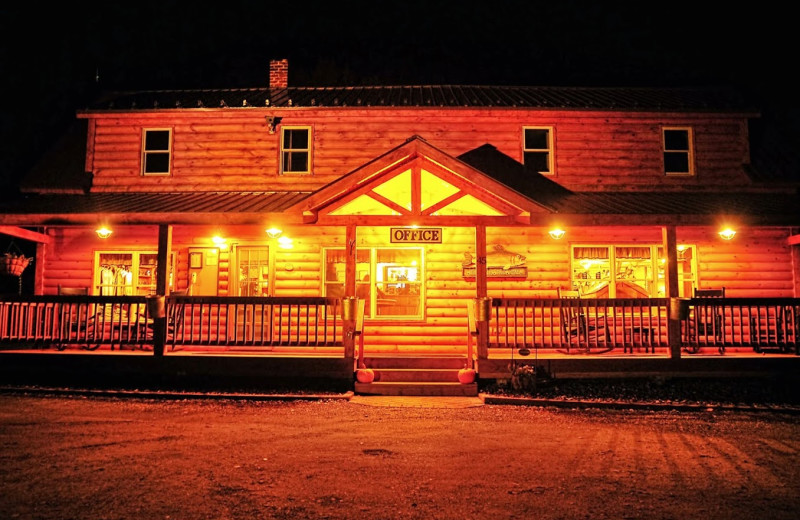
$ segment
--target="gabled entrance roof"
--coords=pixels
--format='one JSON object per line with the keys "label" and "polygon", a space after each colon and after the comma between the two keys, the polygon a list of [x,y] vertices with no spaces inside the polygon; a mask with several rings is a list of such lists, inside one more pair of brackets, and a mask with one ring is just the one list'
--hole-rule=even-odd
{"label": "gabled entrance roof", "polygon": [[420,137],[414,135],[403,144],[315,192],[289,211],[302,211],[305,222],[327,224],[368,223],[374,225],[399,224],[425,224],[458,225],[528,223],[532,214],[548,214],[550,209],[491,177],[467,163],[436,148]]}

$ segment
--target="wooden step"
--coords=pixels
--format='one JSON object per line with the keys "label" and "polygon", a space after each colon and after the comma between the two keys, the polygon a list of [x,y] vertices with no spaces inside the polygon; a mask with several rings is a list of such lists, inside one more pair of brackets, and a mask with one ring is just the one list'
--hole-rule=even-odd
{"label": "wooden step", "polygon": [[463,396],[476,397],[478,393],[477,383],[463,384],[459,383],[433,382],[384,382],[362,383],[355,382],[355,394],[364,395],[403,396]]}
{"label": "wooden step", "polygon": [[414,369],[386,368],[377,368],[373,370],[375,374],[375,382],[418,382],[422,383],[437,382],[444,382],[453,383],[458,382],[458,369]]}
{"label": "wooden step", "polygon": [[477,383],[461,384],[458,380],[458,371],[465,366],[465,358],[457,356],[426,356],[378,355],[368,357],[364,360],[366,367],[373,370],[375,377],[372,383],[356,383],[355,390],[356,394],[371,395],[402,396],[478,396]]}

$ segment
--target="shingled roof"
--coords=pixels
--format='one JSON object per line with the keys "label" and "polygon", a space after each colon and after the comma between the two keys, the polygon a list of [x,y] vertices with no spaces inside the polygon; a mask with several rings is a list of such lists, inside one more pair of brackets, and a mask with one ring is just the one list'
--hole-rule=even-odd
{"label": "shingled roof", "polygon": [[708,111],[755,112],[741,94],[731,89],[720,88],[567,87],[444,85],[410,85],[398,86],[291,87],[278,89],[262,88],[184,90],[156,90],[109,93],[90,106],[88,111],[213,108],[318,107],[476,107],[658,111]]}

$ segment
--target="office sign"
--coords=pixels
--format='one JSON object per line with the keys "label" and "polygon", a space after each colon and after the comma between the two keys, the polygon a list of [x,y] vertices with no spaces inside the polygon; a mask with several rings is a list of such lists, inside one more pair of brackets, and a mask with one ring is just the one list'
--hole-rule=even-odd
{"label": "office sign", "polygon": [[390,228],[390,243],[442,243],[442,228],[405,228],[399,227],[397,228]]}

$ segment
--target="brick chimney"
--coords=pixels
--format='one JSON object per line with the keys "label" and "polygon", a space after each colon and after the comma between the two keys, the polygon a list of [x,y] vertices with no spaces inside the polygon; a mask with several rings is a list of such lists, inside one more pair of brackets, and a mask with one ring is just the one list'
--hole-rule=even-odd
{"label": "brick chimney", "polygon": [[269,70],[269,85],[270,89],[284,89],[288,87],[288,59],[284,59],[280,60],[271,60]]}

